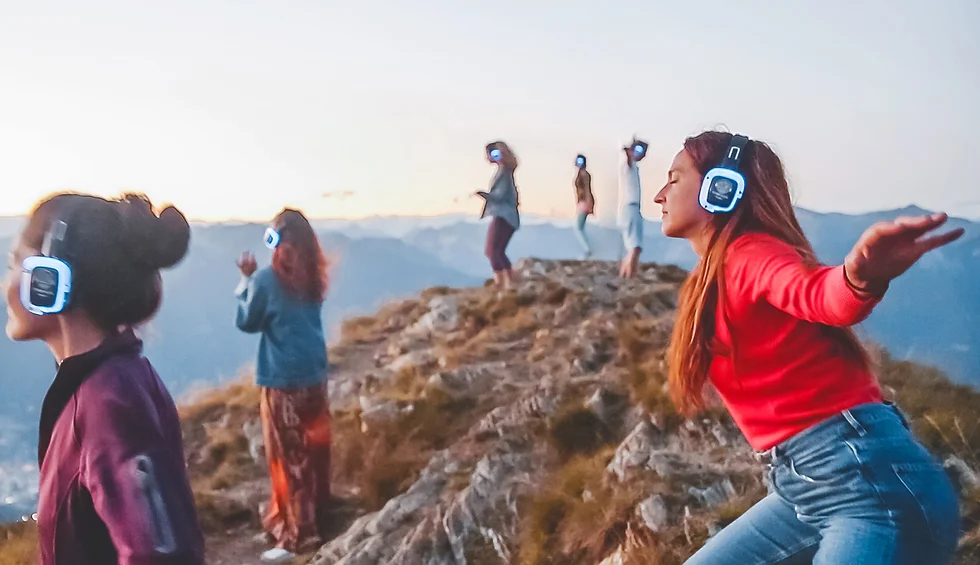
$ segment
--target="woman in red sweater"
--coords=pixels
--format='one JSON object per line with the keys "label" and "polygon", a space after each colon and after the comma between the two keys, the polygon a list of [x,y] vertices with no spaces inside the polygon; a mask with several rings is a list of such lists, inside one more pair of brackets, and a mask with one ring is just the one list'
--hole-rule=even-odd
{"label": "woman in red sweater", "polygon": [[703,389],[710,380],[752,447],[769,465],[770,495],[709,541],[688,564],[939,564],[951,562],[959,536],[958,498],[941,465],[916,440],[898,409],[884,400],[867,355],[850,327],[864,320],[883,296],[891,280],[908,270],[924,253],[958,239],[963,230],[928,235],[946,220],[945,214],[902,218],[873,225],[862,235],[841,266],[822,266],[818,261],[795,216],[782,164],[767,144],[722,132],[707,132],[686,140],[669,169],[667,182],[654,199],[663,207],[662,230],[666,236],[688,239],[701,259],[683,286],[668,354],[671,394],[680,410],[691,415],[704,406]]}

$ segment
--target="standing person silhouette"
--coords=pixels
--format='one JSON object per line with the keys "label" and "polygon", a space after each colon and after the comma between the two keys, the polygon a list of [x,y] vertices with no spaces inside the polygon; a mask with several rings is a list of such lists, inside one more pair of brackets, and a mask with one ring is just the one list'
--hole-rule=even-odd
{"label": "standing person silhouette", "polygon": [[327,263],[313,227],[300,211],[287,208],[278,214],[265,234],[265,244],[273,250],[272,265],[258,270],[254,256],[245,252],[237,263],[243,279],[236,291],[238,302],[236,325],[244,332],[261,334],[256,372],[257,383],[261,388],[260,414],[272,489],[270,503],[261,523],[275,547],[262,554],[263,562],[290,562],[296,554],[315,548],[323,542],[330,502],[331,417],[326,387],[328,367],[327,350],[322,321],[322,307],[328,290]]}
{"label": "standing person silhouette", "polygon": [[480,219],[488,216],[492,218],[487,234],[485,252],[493,271],[494,281],[498,288],[508,290],[512,289],[515,282],[515,276],[511,263],[506,254],[506,249],[515,232],[520,227],[519,196],[515,178],[515,172],[518,165],[517,158],[507,144],[501,141],[496,141],[486,146],[486,156],[489,161],[497,166],[497,170],[491,182],[489,191],[480,191],[476,194],[485,200]]}
{"label": "standing person silhouette", "polygon": [[925,254],[962,236],[962,229],[930,236],[946,219],[945,213],[876,223],[861,235],[841,266],[821,266],[795,215],[781,160],[765,143],[721,132],[708,132],[687,139],[669,169],[667,182],[654,198],[663,208],[662,231],[668,237],[688,239],[700,259],[682,287],[668,354],[670,392],[680,411],[691,416],[704,406],[703,388],[710,381],[759,458],[769,464],[770,494],[714,537],[688,563],[694,565],[757,565],[783,563],[903,565],[951,563],[959,537],[958,498],[941,464],[914,438],[902,413],[884,400],[866,353],[850,327],[867,317],[893,281]]}
{"label": "standing person silhouette", "polygon": [[646,157],[647,144],[634,138],[630,143],[622,147],[620,158],[619,189],[619,210],[618,223],[621,230],[626,254],[621,264],[620,275],[625,278],[635,277],[643,244],[643,218],[641,212],[641,189],[638,163]]}
{"label": "standing person silhouette", "polygon": [[37,519],[41,565],[107,564],[134,565],[203,564],[204,543],[186,470],[180,424],[174,401],[150,362],[142,354],[142,344],[134,329],[153,318],[163,299],[160,270],[176,265],[187,253],[191,229],[182,213],[171,205],[156,216],[149,200],[139,195],[126,195],[116,201],[82,194],[59,194],[39,202],[11,249],[3,290],[8,310],[7,335],[14,341],[44,341],[59,367],[41,408],[38,454],[40,477]]}
{"label": "standing person silhouette", "polygon": [[578,155],[575,162],[577,170],[573,184],[575,192],[576,206],[576,225],[575,230],[576,236],[583,250],[583,259],[588,259],[592,253],[591,245],[585,229],[588,216],[595,214],[595,202],[592,190],[592,178],[587,169],[587,161],[585,155]]}

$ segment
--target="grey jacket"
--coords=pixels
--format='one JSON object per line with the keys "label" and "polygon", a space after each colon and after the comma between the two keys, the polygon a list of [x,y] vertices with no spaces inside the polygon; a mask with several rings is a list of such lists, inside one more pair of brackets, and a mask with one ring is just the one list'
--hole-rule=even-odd
{"label": "grey jacket", "polygon": [[519,203],[519,198],[513,171],[501,166],[491,182],[490,191],[477,193],[486,200],[480,218],[489,216],[502,218],[510,224],[516,231],[520,226],[520,218],[518,209]]}

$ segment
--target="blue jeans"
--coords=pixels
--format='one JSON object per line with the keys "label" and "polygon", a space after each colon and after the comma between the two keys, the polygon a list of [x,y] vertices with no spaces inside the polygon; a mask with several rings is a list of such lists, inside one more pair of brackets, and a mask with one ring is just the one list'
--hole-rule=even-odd
{"label": "blue jeans", "polygon": [[588,214],[579,211],[576,218],[576,223],[575,232],[580,244],[583,249],[583,253],[587,256],[591,254],[591,245],[585,230]]}
{"label": "blue jeans", "polygon": [[864,404],[845,411],[790,438],[770,451],[769,495],[715,536],[686,563],[693,565],[845,564],[850,565],[938,565],[952,562],[960,534],[958,497],[941,464],[912,436],[904,416],[891,404]]}

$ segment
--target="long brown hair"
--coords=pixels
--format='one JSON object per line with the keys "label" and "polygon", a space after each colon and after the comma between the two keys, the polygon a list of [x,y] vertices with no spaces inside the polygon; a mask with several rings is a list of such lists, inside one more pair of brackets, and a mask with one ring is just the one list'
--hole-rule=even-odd
{"label": "long brown hair", "polygon": [[[728,246],[742,234],[755,232],[768,234],[792,246],[800,255],[807,266],[816,267],[819,262],[796,217],[782,162],[767,144],[754,140],[748,143],[742,155],[740,171],[745,176],[746,186],[744,195],[732,213],[713,215],[710,238],[703,255],[682,286],[673,331],[668,349],[669,381],[671,396],[679,410],[689,416],[704,408],[703,391],[714,354],[725,353],[737,361],[737,338],[731,330],[731,350],[723,353],[715,339],[716,315],[719,307],[725,315],[725,262]],[[733,137],[730,133],[710,131],[685,139],[684,148],[702,175],[722,161]],[[825,327],[827,334],[839,344],[842,354],[852,356],[865,365],[869,365],[867,354],[852,330],[848,328]],[[723,318],[732,330],[726,314]]]}
{"label": "long brown hair", "polygon": [[287,208],[278,214],[272,226],[280,233],[280,242],[272,256],[272,267],[286,291],[296,297],[313,302],[321,302],[325,299],[328,288],[328,262],[321,249],[316,233],[306,217],[298,210]]}

